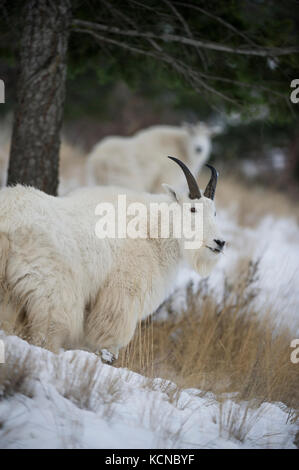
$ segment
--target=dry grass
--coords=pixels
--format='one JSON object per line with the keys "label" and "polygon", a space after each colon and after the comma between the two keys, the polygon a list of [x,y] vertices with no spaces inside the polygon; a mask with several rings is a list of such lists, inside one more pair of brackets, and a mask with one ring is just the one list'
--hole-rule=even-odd
{"label": "dry grass", "polygon": [[294,217],[299,223],[299,209],[297,204],[286,195],[266,188],[261,186],[247,185],[243,182],[241,182],[235,177],[227,177],[221,177],[221,185],[219,181],[217,188],[217,206],[225,208],[232,208],[236,217],[237,223],[241,226],[248,226],[253,227],[257,225],[263,217],[270,214],[279,217]]}
{"label": "dry grass", "polygon": [[87,185],[86,170],[86,156],[82,150],[69,144],[66,140],[63,140],[61,145],[60,154],[60,165],[59,169],[60,175],[60,180],[59,193],[62,195],[81,186]]}
{"label": "dry grass", "polygon": [[130,345],[121,354],[116,365],[128,368],[149,377],[160,377],[174,381],[178,388],[170,390],[170,398],[174,400],[180,389],[196,387],[203,392],[214,392],[221,401],[223,394],[234,394],[234,400],[251,400],[251,406],[257,406],[263,402],[281,402],[291,409],[299,410],[299,367],[290,361],[290,344],[292,337],[288,328],[277,331],[271,320],[271,312],[262,315],[254,309],[252,300],[255,294],[252,286],[257,266],[251,263],[245,271],[239,273],[239,284],[231,286],[227,284],[225,295],[221,303],[217,303],[207,290],[204,281],[196,292],[189,285],[187,295],[188,309],[179,316],[173,316],[171,301],[166,302],[163,308],[168,310],[169,314],[167,321],[160,322],[149,319],[141,324]]}
{"label": "dry grass", "polygon": [[[63,138],[61,143],[59,168],[60,180],[59,192],[63,195],[69,191],[85,185],[87,184],[86,173],[86,155],[83,150],[70,144],[67,140]],[[6,176],[8,165],[10,148],[11,120],[11,115],[5,121],[0,122],[1,126],[0,133],[0,186],[6,186]]]}
{"label": "dry grass", "polygon": [[[240,409],[236,403],[232,402],[225,402],[219,401],[219,436],[225,438],[232,439],[236,439],[237,441],[244,442],[252,428],[263,414],[263,410],[260,408],[253,408],[248,402],[244,408]],[[215,418],[215,419],[217,423],[217,418]]]}
{"label": "dry grass", "polygon": [[85,358],[84,364],[80,363],[80,358],[75,352],[69,360],[69,368],[65,368],[65,366],[57,356],[55,367],[55,376],[54,380],[57,385],[57,389],[62,396],[70,400],[80,408],[99,412],[99,406],[101,409],[103,417],[110,418],[113,412],[113,405],[122,400],[119,383],[119,377],[112,374],[102,377],[98,373],[102,369],[98,367],[101,362],[100,358],[93,355]]}
{"label": "dry grass", "polygon": [[22,358],[15,358],[4,364],[0,364],[0,400],[2,400],[17,393],[21,393],[29,397],[33,397],[33,393],[31,388],[27,382],[27,378],[29,377],[31,372],[35,367],[29,359],[27,355]]}

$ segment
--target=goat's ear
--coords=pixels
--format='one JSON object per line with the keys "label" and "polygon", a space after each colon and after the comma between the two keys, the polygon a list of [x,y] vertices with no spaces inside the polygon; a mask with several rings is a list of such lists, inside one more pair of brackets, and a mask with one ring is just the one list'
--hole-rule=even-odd
{"label": "goat's ear", "polygon": [[169,185],[165,183],[162,183],[162,187],[164,188],[165,192],[171,196],[174,201],[179,202],[179,198],[177,193],[174,188],[173,188]]}
{"label": "goat's ear", "polygon": [[209,131],[211,136],[215,136],[218,135],[222,133],[224,129],[224,126],[218,125],[213,125],[209,127]]}
{"label": "goat's ear", "polygon": [[193,135],[195,132],[195,128],[194,124],[187,122],[183,121],[185,122],[182,122],[181,127],[186,130],[189,135]]}

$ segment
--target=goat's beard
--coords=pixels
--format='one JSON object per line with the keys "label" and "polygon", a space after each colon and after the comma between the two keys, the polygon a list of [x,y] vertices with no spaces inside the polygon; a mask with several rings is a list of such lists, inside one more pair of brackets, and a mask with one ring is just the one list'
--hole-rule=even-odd
{"label": "goat's beard", "polygon": [[[203,277],[209,276],[211,272],[219,260],[219,256],[208,249],[202,246],[199,250],[190,250],[191,260],[191,265],[194,270]],[[192,251],[194,252],[191,254]]]}

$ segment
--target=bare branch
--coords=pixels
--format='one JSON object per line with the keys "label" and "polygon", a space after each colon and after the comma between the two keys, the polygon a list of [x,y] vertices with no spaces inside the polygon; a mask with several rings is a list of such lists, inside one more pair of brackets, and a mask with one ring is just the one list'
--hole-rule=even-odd
{"label": "bare branch", "polygon": [[189,82],[196,91],[202,91],[201,88],[220,97],[224,100],[233,104],[236,106],[240,106],[238,102],[220,92],[203,81],[198,73],[180,61],[163,52],[164,53],[157,52],[153,52],[134,46],[128,44],[97,33],[89,29],[75,28],[75,31],[88,34],[95,38],[97,41],[109,43],[127,50],[133,53],[141,54],[147,56],[154,58],[168,64]]}
{"label": "bare branch", "polygon": [[[163,0],[170,9],[175,15],[183,26],[185,30],[188,37],[193,39],[193,35],[190,29],[188,24],[185,20],[184,18],[178,10],[174,7],[173,3],[168,0]],[[204,56],[202,51],[198,48],[196,50],[198,55],[202,62],[205,69],[206,71],[207,69],[207,64]]]}
{"label": "bare branch", "polygon": [[260,84],[252,83],[248,83],[233,79],[230,79],[225,77],[212,75],[201,72],[199,72],[202,77],[208,80],[215,81],[220,81],[222,82],[234,84],[239,86],[254,89],[259,89],[270,93],[274,95],[276,95],[284,99],[286,95],[277,91],[273,90],[272,88],[266,87]]}
{"label": "bare branch", "polygon": [[239,30],[230,23],[224,20],[220,17],[196,5],[175,1],[174,3],[179,6],[181,6],[195,10],[196,10],[209,17],[213,19],[232,31],[237,35],[241,37],[247,42],[253,46],[258,48],[258,45],[253,41],[244,33]]}
{"label": "bare branch", "polygon": [[234,47],[216,43],[199,40],[173,34],[163,33],[165,34],[160,35],[150,32],[140,32],[136,30],[123,30],[117,27],[75,19],[73,22],[73,26],[82,26],[109,33],[121,35],[129,37],[134,37],[160,40],[164,42],[174,42],[189,45],[193,47],[207,49],[222,52],[252,56],[256,56],[263,57],[287,55],[299,52],[299,47],[295,46],[280,48],[275,47],[263,48],[250,48],[252,49],[238,47]]}
{"label": "bare branch", "polygon": [[[121,18],[131,26],[135,28],[136,32],[138,29],[138,28],[135,22],[129,17],[120,11],[115,9],[110,3],[105,0],[101,0],[107,5],[107,8],[111,10],[114,15],[114,16],[118,17],[117,16]],[[162,48],[152,39],[147,39],[148,43],[155,49],[158,51],[162,51]]]}
{"label": "bare branch", "polygon": [[156,12],[156,9],[145,4],[136,0],[129,0],[131,4],[132,3],[138,6],[141,6],[143,8],[153,12]]}

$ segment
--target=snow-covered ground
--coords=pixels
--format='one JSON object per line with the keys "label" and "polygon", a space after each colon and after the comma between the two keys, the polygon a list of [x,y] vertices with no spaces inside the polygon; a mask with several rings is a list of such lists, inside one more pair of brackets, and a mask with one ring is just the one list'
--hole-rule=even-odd
{"label": "snow-covered ground", "polygon": [[[157,378],[152,382],[144,377],[124,369],[118,369],[105,364],[95,355],[84,351],[72,351],[62,352],[57,356],[47,351],[30,345],[19,338],[10,336],[5,338],[6,350],[6,360],[30,371],[18,393],[0,402],[0,448],[207,448],[296,448],[293,443],[296,430],[296,426],[287,422],[288,415],[281,404],[264,404],[256,409],[248,409],[247,403],[235,404],[230,396],[220,405],[211,393],[202,398],[199,390],[193,389],[184,390],[175,399],[171,392],[175,385]],[[246,413],[245,425],[240,430],[240,423]]]}

